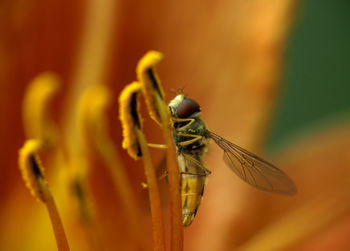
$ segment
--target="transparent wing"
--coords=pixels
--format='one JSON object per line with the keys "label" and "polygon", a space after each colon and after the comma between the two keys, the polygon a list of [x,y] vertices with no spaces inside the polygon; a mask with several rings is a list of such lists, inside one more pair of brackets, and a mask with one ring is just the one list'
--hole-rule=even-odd
{"label": "transparent wing", "polygon": [[240,147],[224,139],[213,132],[209,132],[210,137],[224,150],[224,160],[228,167],[235,172],[238,176],[249,184],[259,189],[266,191],[284,194],[295,194],[297,190],[294,183],[284,172],[268,162]]}
{"label": "transparent wing", "polygon": [[211,173],[208,169],[205,168],[200,158],[198,159],[194,156],[192,156],[188,154],[181,153],[178,158],[179,158],[180,163],[182,160],[184,164],[184,166],[181,171],[183,173],[197,175],[201,176],[205,176]]}

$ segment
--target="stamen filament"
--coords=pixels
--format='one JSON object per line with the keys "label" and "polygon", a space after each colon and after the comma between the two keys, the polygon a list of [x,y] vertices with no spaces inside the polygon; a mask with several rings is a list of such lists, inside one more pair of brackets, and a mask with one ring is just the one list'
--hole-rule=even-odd
{"label": "stamen filament", "polygon": [[141,130],[135,127],[135,133],[140,145],[143,156],[142,158],[144,162],[145,175],[147,182],[147,186],[149,193],[150,205],[152,217],[153,234],[154,246],[154,251],[165,251],[165,240],[164,231],[163,214],[161,205],[160,194],[158,186],[158,182],[155,170],[153,166],[150,154],[145,137]]}
{"label": "stamen filament", "polygon": [[123,135],[124,139],[123,143],[123,147],[127,149],[130,156],[136,159],[140,158],[142,156],[144,163],[145,174],[148,186],[153,232],[154,250],[161,251],[165,250],[165,239],[163,217],[163,213],[161,205],[160,194],[155,170],[152,163],[151,157],[145,137],[142,131],[142,120],[139,114],[138,104],[138,96],[141,90],[141,86],[138,82],[134,82],[124,88],[119,98],[120,112],[120,118],[123,128]]}
{"label": "stamen filament", "polygon": [[138,250],[146,249],[148,241],[143,233],[144,233],[145,226],[142,223],[140,208],[134,194],[123,164],[116,147],[108,133],[109,131],[106,115],[106,111],[111,102],[111,92],[106,86],[100,85],[89,87],[86,94],[86,122],[87,126],[85,127],[88,131],[85,135],[91,135],[92,141],[96,148],[98,153],[102,158],[112,178],[115,191],[120,197],[124,211],[128,220],[127,228],[135,242],[129,244]]}
{"label": "stamen filament", "polygon": [[167,148],[166,155],[167,166],[169,181],[170,208],[171,218],[171,250],[178,251],[183,250],[183,236],[182,213],[181,205],[180,186],[180,175],[175,156],[176,151],[174,145],[173,140],[171,136],[170,123],[170,117],[166,106],[163,100],[157,99],[162,124],[162,129],[166,147]]}
{"label": "stamen filament", "polygon": [[56,204],[52,195],[48,188],[42,180],[37,181],[39,182],[43,192],[45,200],[45,204],[47,208],[52,225],[55,235],[57,246],[59,251],[68,251],[70,250],[61,219],[57,209]]}
{"label": "stamen filament", "polygon": [[171,241],[170,239],[171,250],[175,251],[179,251],[183,250],[183,233],[182,216],[180,190],[180,175],[175,156],[176,151],[174,145],[171,135],[171,123],[169,111],[164,99],[164,93],[160,82],[155,72],[155,66],[162,60],[163,56],[160,52],[154,51],[150,51],[140,60],[137,69],[137,76],[143,88],[143,94],[144,94],[151,118],[161,125],[167,150],[167,163],[169,182],[170,211],[171,219]]}
{"label": "stamen filament", "polygon": [[25,144],[20,150],[19,155],[19,164],[22,174],[24,180],[32,195],[41,201],[45,204],[48,211],[51,222],[53,228],[57,246],[59,251],[68,251],[70,250],[61,219],[59,214],[53,197],[48,187],[47,182],[44,176],[42,168],[37,154],[42,147],[42,143],[37,140],[28,140]]}

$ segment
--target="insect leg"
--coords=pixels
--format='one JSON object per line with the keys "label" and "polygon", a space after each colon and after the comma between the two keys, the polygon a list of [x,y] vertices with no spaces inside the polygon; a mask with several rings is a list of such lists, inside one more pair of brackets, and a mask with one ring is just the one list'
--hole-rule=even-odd
{"label": "insect leg", "polygon": [[161,180],[167,177],[168,176],[168,172],[169,171],[165,170],[162,175],[161,174],[158,178],[158,180]]}
{"label": "insect leg", "polygon": [[203,137],[199,135],[195,135],[183,133],[177,133],[178,136],[182,136],[187,137],[193,138],[192,139],[178,143],[178,144],[182,146],[186,146],[191,144],[202,139]]}
{"label": "insect leg", "polygon": [[158,144],[148,143],[147,145],[150,147],[154,148],[165,149],[167,148],[165,144]]}
{"label": "insect leg", "polygon": [[212,173],[211,172],[211,171],[205,168],[203,170],[206,172],[202,174],[203,173],[193,172],[180,172],[180,174],[185,174],[197,176],[201,176],[204,177]]}
{"label": "insect leg", "polygon": [[195,119],[191,118],[174,118],[173,116],[172,120],[173,124],[175,122],[189,122],[183,126],[179,128],[176,129],[178,130],[183,130],[187,128],[189,126],[195,122]]}
{"label": "insect leg", "polygon": [[[162,174],[158,177],[158,181],[160,181],[167,177],[168,175],[168,171],[165,170],[163,173],[164,174]],[[141,185],[143,189],[148,189],[148,183],[144,182],[141,182]]]}

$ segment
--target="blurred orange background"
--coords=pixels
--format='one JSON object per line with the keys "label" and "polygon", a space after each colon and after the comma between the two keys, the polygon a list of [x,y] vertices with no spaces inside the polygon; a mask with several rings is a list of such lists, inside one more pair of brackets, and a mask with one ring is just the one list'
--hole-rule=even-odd
{"label": "blurred orange background", "polygon": [[[254,190],[242,182],[224,166],[219,149],[211,145],[207,160],[207,168],[212,170],[201,207],[193,224],[185,230],[185,250],[346,250],[350,245],[347,235],[350,229],[349,155],[350,141],[347,114],[350,106],[348,81],[349,31],[349,19],[344,12],[349,6],[346,1],[317,7],[315,1],[306,1],[297,4],[293,1],[265,0],[243,1],[123,1],[41,1],[5,0],[0,5],[0,111],[1,117],[0,130],[1,170],[0,183],[0,250],[55,250],[55,244],[47,214],[42,204],[33,199],[25,187],[17,165],[18,151],[26,139],[23,126],[22,104],[28,83],[39,74],[48,71],[54,72],[60,77],[62,84],[49,109],[50,114],[58,129],[58,145],[68,156],[75,143],[70,136],[75,133],[72,126],[79,98],[87,87],[96,84],[106,84],[114,94],[107,114],[111,136],[118,149],[145,221],[141,223],[148,231],[143,234],[151,240],[147,192],[139,185],[145,180],[141,163],[131,159],[121,147],[122,136],[118,113],[118,96],[123,87],[136,79],[135,70],[138,60],[150,49],[163,52],[166,58],[159,64],[158,73],[169,101],[173,96],[171,88],[184,88],[184,92],[201,104],[203,117],[209,129],[245,148],[265,156],[263,146],[270,150],[270,160],[288,173],[296,182],[299,192],[295,197],[283,197]],[[128,221],[120,210],[120,200],[113,189],[111,178],[98,157],[93,155],[89,180],[97,220],[101,229],[101,239],[105,250],[134,250],[133,239],[123,231]],[[62,218],[72,250],[93,250],[82,234],[78,224],[63,212]],[[160,143],[162,139],[157,128],[143,109],[146,136],[151,143]],[[50,166],[45,166],[55,195],[59,185]],[[160,150],[152,150],[155,166],[161,161],[163,154]],[[58,196],[57,203],[60,211],[69,210],[69,205]],[[49,162],[50,156],[44,156],[44,164]]]}

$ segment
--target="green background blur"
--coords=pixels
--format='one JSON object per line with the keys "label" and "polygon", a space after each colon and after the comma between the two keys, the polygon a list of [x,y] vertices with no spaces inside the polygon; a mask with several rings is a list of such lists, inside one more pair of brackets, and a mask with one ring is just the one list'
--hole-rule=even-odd
{"label": "green background blur", "polygon": [[275,112],[267,141],[267,150],[273,153],[277,152],[305,128],[311,129],[322,125],[328,120],[330,121],[339,114],[345,115],[350,113],[350,0],[329,1],[325,0],[307,0],[300,2],[295,25],[291,33],[287,47],[286,56],[285,71],[282,77],[282,86],[280,98]]}

